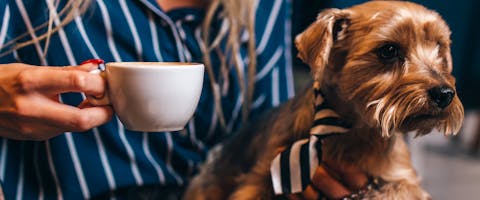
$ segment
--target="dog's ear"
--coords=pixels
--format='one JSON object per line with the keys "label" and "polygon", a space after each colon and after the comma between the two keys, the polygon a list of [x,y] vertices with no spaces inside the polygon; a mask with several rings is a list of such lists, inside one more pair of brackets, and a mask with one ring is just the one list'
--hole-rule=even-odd
{"label": "dog's ear", "polygon": [[331,49],[335,41],[343,39],[349,22],[350,13],[346,10],[334,9],[328,9],[323,11],[318,15],[317,20],[302,33],[296,37],[295,42],[297,48],[299,52],[298,57],[311,67],[313,77],[315,81],[322,82],[322,75],[328,61]]}

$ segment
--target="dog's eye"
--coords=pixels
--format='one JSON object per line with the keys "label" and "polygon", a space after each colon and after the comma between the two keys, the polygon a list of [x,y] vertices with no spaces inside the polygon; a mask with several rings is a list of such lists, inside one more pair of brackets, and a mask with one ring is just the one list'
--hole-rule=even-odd
{"label": "dog's eye", "polygon": [[393,44],[386,44],[378,49],[377,53],[379,57],[380,58],[385,61],[389,62],[393,62],[394,61],[398,58],[399,54],[399,50],[397,45]]}

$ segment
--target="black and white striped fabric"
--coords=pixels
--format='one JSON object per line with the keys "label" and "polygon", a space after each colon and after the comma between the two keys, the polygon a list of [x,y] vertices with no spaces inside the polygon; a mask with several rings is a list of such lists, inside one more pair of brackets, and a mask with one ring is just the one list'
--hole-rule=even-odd
{"label": "black and white striped fabric", "polygon": [[294,143],[288,148],[276,156],[272,163],[270,168],[274,191],[276,195],[285,194],[291,194],[301,192],[309,185],[316,169],[322,160],[322,140],[327,137],[332,135],[347,132],[351,128],[349,124],[340,118],[333,110],[329,108],[320,91],[318,82],[314,82],[315,108],[315,113],[314,122],[310,131],[310,138],[300,140]]}

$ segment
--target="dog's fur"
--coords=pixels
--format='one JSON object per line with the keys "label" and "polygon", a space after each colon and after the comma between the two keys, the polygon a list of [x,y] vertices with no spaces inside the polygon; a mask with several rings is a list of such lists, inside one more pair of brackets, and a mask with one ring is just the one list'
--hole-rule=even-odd
{"label": "dog's fur", "polygon": [[[387,183],[378,190],[368,194],[368,199],[428,199],[429,195],[420,187],[419,179],[411,163],[408,150],[402,138],[403,133],[415,131],[419,136],[428,133],[435,128],[448,135],[457,133],[463,121],[464,109],[457,95],[445,109],[439,108],[430,97],[428,93],[429,89],[441,86],[446,86],[455,90],[455,78],[451,75],[452,65],[450,50],[450,31],[447,25],[437,13],[414,3],[395,1],[373,1],[342,10],[330,9],[321,12],[316,22],[295,39],[300,58],[311,67],[313,79],[321,82],[321,89],[330,106],[341,116],[353,124],[353,128],[347,133],[324,140],[324,156],[341,163],[354,164],[370,175],[382,178]],[[308,137],[313,118],[313,93],[310,88],[290,101],[272,111],[264,117],[253,122],[224,144],[222,148],[211,153],[211,158],[203,167],[199,175],[193,179],[185,194],[185,199],[270,199],[274,197],[269,169],[271,162],[280,149],[287,147],[297,140]],[[384,44],[396,44],[399,48],[399,58],[392,61],[384,61],[377,52]]]}

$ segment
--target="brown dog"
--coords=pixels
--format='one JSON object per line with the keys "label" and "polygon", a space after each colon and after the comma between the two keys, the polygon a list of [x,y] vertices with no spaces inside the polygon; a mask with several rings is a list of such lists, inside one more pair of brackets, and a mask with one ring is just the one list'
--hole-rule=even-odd
{"label": "brown dog", "polygon": [[[325,139],[323,143],[323,157],[342,163],[354,164],[371,176],[380,178],[386,182],[382,187],[366,194],[365,199],[428,199],[429,195],[422,189],[415,171],[412,166],[407,148],[401,135],[414,131],[419,135],[427,134],[436,128],[448,135],[457,133],[463,121],[464,109],[459,99],[455,94],[455,78],[451,75],[452,65],[450,50],[450,31],[447,25],[437,13],[414,3],[391,1],[373,1],[343,10],[329,9],[320,13],[316,22],[296,38],[300,58],[311,66],[313,79],[321,84],[321,92],[331,108],[345,120],[352,124],[352,128],[346,133]],[[314,119],[313,92],[308,90],[290,101],[249,125],[211,154],[211,158],[203,167],[199,175],[193,179],[185,195],[186,199],[267,199],[274,198],[270,173],[270,166],[280,149],[284,149],[299,139],[307,138]]]}

